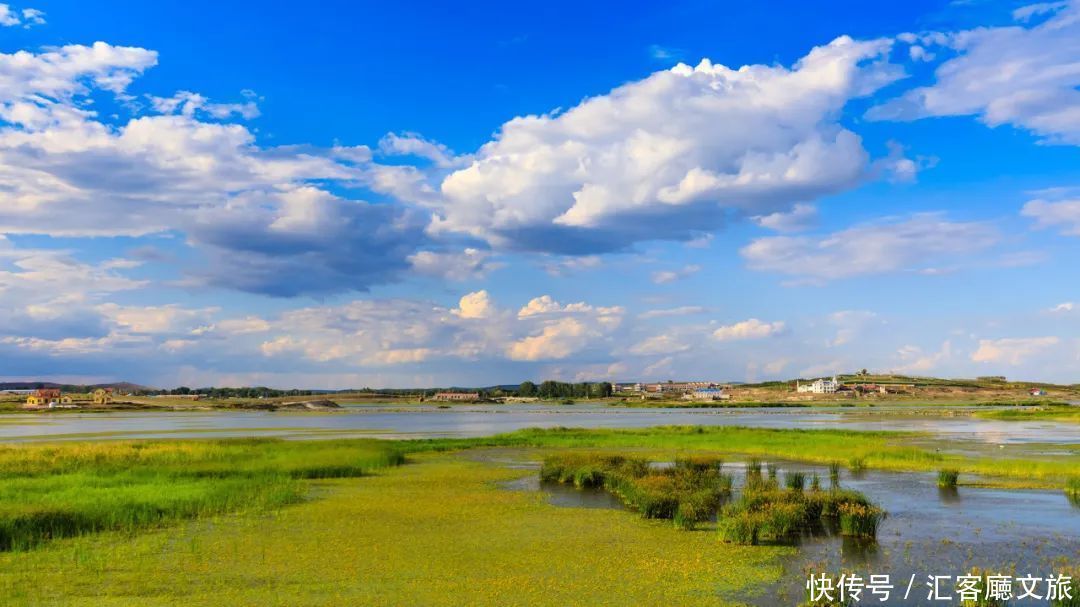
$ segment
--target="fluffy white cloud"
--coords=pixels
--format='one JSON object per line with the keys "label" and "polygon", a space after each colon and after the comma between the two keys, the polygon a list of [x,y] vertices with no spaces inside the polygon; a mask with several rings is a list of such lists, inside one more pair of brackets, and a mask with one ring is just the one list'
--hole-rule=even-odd
{"label": "fluffy white cloud", "polygon": [[1037,228],[1058,228],[1062,234],[1072,236],[1080,236],[1080,198],[1057,200],[1048,200],[1039,198],[1028,202],[1023,206],[1021,214],[1034,220]]}
{"label": "fluffy white cloud", "polygon": [[503,359],[521,361],[557,360],[580,351],[607,337],[621,322],[623,309],[598,307],[582,303],[563,306],[547,297],[535,299],[550,302],[549,310],[533,314],[517,315],[497,307],[485,290],[464,295],[455,309],[412,300],[363,300],[339,306],[305,308],[287,312],[270,322],[260,347],[263,354],[270,357],[294,354],[313,362],[346,361],[356,365],[393,365],[438,359]]}
{"label": "fluffy white cloud", "polygon": [[635,344],[630,347],[628,352],[638,355],[645,355],[668,354],[687,351],[692,347],[689,342],[671,334],[665,333],[650,337]]}
{"label": "fluffy white cloud", "polygon": [[970,355],[972,361],[980,363],[1002,363],[1015,366],[1023,364],[1031,358],[1060,343],[1060,338],[1053,336],[1024,338],[1005,338],[993,340],[987,339],[979,340],[978,349]]}
{"label": "fluffy white cloud", "polygon": [[459,307],[452,312],[461,318],[472,319],[479,319],[491,316],[496,311],[492,303],[486,290],[479,291],[467,294],[461,297],[459,303]]}
{"label": "fluffy white cloud", "polygon": [[945,340],[937,352],[928,353],[918,346],[906,345],[897,350],[897,356],[901,359],[901,364],[895,367],[893,371],[900,374],[925,374],[939,370],[942,364],[947,362],[952,358],[953,350],[951,341]]}
{"label": "fluffy white cloud", "polygon": [[949,34],[930,34],[917,38],[920,43],[939,45],[942,52],[956,55],[937,67],[935,84],[910,91],[900,98],[873,109],[869,117],[883,119],[912,119],[930,116],[974,115],[989,126],[1008,124],[1029,130],[1050,142],[1080,145],[1080,74],[1076,61],[1080,53],[1080,2],[1073,0],[1068,2],[1043,3],[1020,9],[1014,15],[1022,22],[1041,16],[1043,21],[1031,27],[1017,26],[981,28]]}
{"label": "fluffy white cloud", "polygon": [[785,321],[766,322],[753,318],[733,324],[719,327],[713,333],[713,338],[720,341],[726,341],[756,339],[762,339],[782,333],[785,328]]}
{"label": "fluffy white cloud", "polygon": [[133,264],[124,260],[110,260],[95,264],[80,262],[64,252],[17,248],[0,235],[0,335],[13,339],[35,338],[45,342],[67,338],[99,338],[107,335],[109,322],[95,306],[103,297],[145,286],[144,282],[130,278],[124,274]]}
{"label": "fluffy white cloud", "polygon": [[1064,302],[1052,307],[1049,311],[1053,313],[1068,313],[1073,311],[1077,309],[1077,305],[1073,302]]}
{"label": "fluffy white cloud", "polygon": [[526,361],[532,361],[564,358],[586,346],[591,338],[588,326],[574,318],[561,318],[543,327],[537,335],[528,336],[510,344],[507,350],[508,357],[513,360]]}
{"label": "fluffy white cloud", "polygon": [[517,316],[521,318],[544,315],[548,316],[558,314],[588,314],[595,313],[603,317],[621,315],[624,310],[620,307],[595,307],[584,302],[571,303],[563,305],[548,295],[544,295],[532,299],[518,311]]}
{"label": "fluffy white cloud", "polygon": [[189,333],[197,332],[208,323],[212,315],[218,312],[217,308],[188,309],[174,304],[159,306],[121,306],[111,303],[101,305],[98,309],[117,326],[130,333],[155,334]]}
{"label": "fluffy white cloud", "polygon": [[788,212],[777,212],[753,218],[754,222],[763,227],[780,232],[797,232],[811,228],[816,223],[818,215],[817,208],[813,204],[798,203]]}
{"label": "fluffy white cloud", "polygon": [[210,117],[217,119],[226,119],[236,115],[246,119],[252,119],[259,116],[260,112],[256,103],[251,100],[241,103],[212,103],[207,98],[200,94],[188,91],[179,91],[172,97],[167,98],[151,96],[150,99],[154,109],[163,114],[169,114],[178,113],[189,118],[195,116],[196,112],[204,113]]}
{"label": "fluffy white cloud", "polygon": [[697,265],[691,264],[683,267],[677,270],[659,271],[653,272],[651,276],[652,283],[660,285],[663,284],[669,284],[696,274],[701,268]]}
{"label": "fluffy white cloud", "polygon": [[439,168],[451,168],[461,166],[469,161],[468,156],[457,156],[446,145],[426,139],[416,133],[406,133],[401,135],[389,133],[380,140],[379,149],[383,154],[412,156],[428,160]]}
{"label": "fluffy white cloud", "polygon": [[99,42],[91,46],[70,45],[35,54],[23,51],[0,55],[0,233],[82,236],[101,235],[140,235],[169,231],[182,232],[190,245],[203,250],[209,264],[189,270],[191,282],[283,296],[366,289],[369,285],[393,280],[411,266],[408,260],[422,241],[426,217],[395,204],[369,204],[330,192],[325,182],[382,188],[402,187],[384,175],[398,169],[370,163],[370,149],[338,147],[326,151],[302,146],[271,148],[258,146],[254,133],[242,125],[207,121],[258,114],[253,102],[217,105],[194,93],[182,92],[171,98],[150,98],[158,113],[105,122],[95,113],[96,97],[106,92],[123,101],[133,99],[125,93],[131,81],[158,62],[154,51]]}
{"label": "fluffy white cloud", "polygon": [[45,13],[40,10],[32,8],[27,8],[20,10],[16,9],[5,3],[0,3],[0,26],[5,27],[21,26],[28,28],[38,25],[44,25],[46,22],[44,17]]}
{"label": "fluffy white cloud", "polygon": [[497,247],[581,254],[623,248],[639,240],[663,238],[686,239],[717,227],[731,215],[760,215],[791,210],[794,204],[854,186],[867,172],[867,155],[857,135],[836,123],[836,115],[851,98],[869,94],[900,76],[900,71],[884,62],[891,43],[887,40],[855,41],[844,36],[813,50],[791,67],[752,65],[735,70],[704,60],[694,68],[682,64],[588,100],[563,113],[516,118],[503,125],[496,139],[480,148],[469,166],[452,173],[443,181],[432,230],[464,232],[486,240]]}
{"label": "fluffy white cloud", "polygon": [[507,347],[507,355],[511,360],[528,361],[563,359],[605,338],[621,324],[624,313],[623,308],[593,306],[584,302],[563,305],[546,295],[532,300],[518,311],[517,319],[540,323],[540,328],[528,336],[513,342]]}
{"label": "fluffy white cloud", "polygon": [[801,276],[808,283],[863,275],[912,270],[932,273],[936,268],[925,266],[942,258],[951,258],[984,250],[997,243],[1000,237],[996,229],[989,224],[976,222],[950,222],[938,214],[919,214],[903,220],[891,220],[859,225],[817,238],[784,236],[768,237],[755,240],[739,251],[751,269]]}
{"label": "fluffy white cloud", "polygon": [[459,281],[474,278],[483,278],[490,270],[498,268],[501,264],[489,262],[490,252],[473,248],[466,248],[461,252],[449,251],[442,252],[430,251],[420,251],[407,258],[414,272],[424,275]]}

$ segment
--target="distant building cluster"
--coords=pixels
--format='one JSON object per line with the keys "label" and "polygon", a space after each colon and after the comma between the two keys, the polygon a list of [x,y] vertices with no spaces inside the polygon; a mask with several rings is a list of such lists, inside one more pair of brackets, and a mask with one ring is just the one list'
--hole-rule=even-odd
{"label": "distant building cluster", "polygon": [[830,394],[837,392],[841,385],[835,376],[830,379],[818,379],[808,383],[796,381],[796,392],[801,393]]}
{"label": "distant building cluster", "polygon": [[430,399],[436,401],[474,401],[479,400],[480,396],[478,392],[438,392]]}
{"label": "distant building cluster", "polygon": [[[43,388],[27,392],[27,399],[24,407],[29,408],[75,408],[79,406],[70,394],[65,394],[58,388]],[[106,405],[113,402],[113,388],[99,388],[90,393],[89,401],[96,405]],[[86,404],[86,395],[83,393],[81,404]]]}
{"label": "distant building cluster", "polygon": [[644,398],[680,398],[690,400],[726,400],[731,397],[720,383],[707,381],[691,381],[681,382],[667,381],[669,382],[645,383],[613,383],[613,391],[638,395]]}

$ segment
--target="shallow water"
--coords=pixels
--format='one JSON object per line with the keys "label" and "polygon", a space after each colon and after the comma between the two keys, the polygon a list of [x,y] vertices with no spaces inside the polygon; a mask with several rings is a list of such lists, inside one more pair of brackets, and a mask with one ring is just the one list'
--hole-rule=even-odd
{"label": "shallow water", "polygon": [[[934,474],[869,471],[856,476],[845,470],[841,476],[841,486],[861,491],[889,513],[879,528],[877,542],[858,541],[834,535],[805,536],[799,539],[797,555],[784,560],[783,583],[764,589],[760,595],[749,598],[753,604],[764,606],[795,604],[802,600],[807,572],[838,574],[841,570],[855,573],[867,580],[871,574],[888,574],[896,588],[887,605],[955,604],[955,602],[926,601],[929,590],[925,585],[928,575],[964,575],[974,567],[1016,576],[1028,574],[1044,577],[1060,570],[1061,563],[1080,564],[1080,506],[1071,502],[1059,491],[1007,490],[961,487],[954,491],[939,491]],[[540,483],[536,473],[504,485],[507,489],[543,491],[550,504],[564,507],[625,508],[617,499],[601,489],[579,490],[567,485]],[[781,482],[785,470],[819,474],[825,487],[829,484],[826,468],[777,461]],[[745,478],[743,463],[726,464],[725,471],[735,476],[736,491]],[[908,600],[902,598],[913,573],[916,577]],[[1030,600],[1013,604],[1048,604]],[[951,591],[951,581],[941,588]],[[744,601],[747,597],[728,597]]]}
{"label": "shallow water", "polygon": [[[889,574],[901,598],[913,574],[916,578],[908,601],[894,596],[887,605],[944,604],[928,600],[927,575],[966,575],[973,567],[1015,576],[1028,574],[1044,577],[1061,570],[1061,562],[1080,565],[1080,508],[1059,491],[989,489],[963,486],[951,491],[939,489],[933,473],[867,472],[854,477],[845,470],[840,484],[862,492],[889,513],[878,529],[877,542],[868,544],[837,537],[803,538],[798,555],[785,562],[784,585],[771,589],[757,604],[773,606],[775,597],[802,599],[807,570],[836,573],[846,569],[868,578],[870,574]],[[818,472],[827,485],[827,470],[795,464],[781,464],[781,469]],[[1047,604],[1031,600],[1017,604]],[[951,579],[943,588],[952,589]]]}
{"label": "shallow water", "polygon": [[446,409],[424,406],[348,406],[334,413],[267,412],[259,411],[217,411],[20,414],[0,415],[0,441],[65,440],[112,438],[267,436],[302,439],[365,436],[384,438],[421,437],[477,437],[532,427],[634,428],[667,425],[739,426],[770,428],[835,428],[855,430],[896,430],[924,432],[948,440],[975,441],[982,444],[1014,445],[1036,443],[1061,444],[1080,443],[1080,425],[1068,422],[988,420],[962,416],[903,415],[900,409],[877,408],[871,412],[844,408],[787,409],[769,408],[711,409],[652,409],[583,405],[503,405],[457,406]]}

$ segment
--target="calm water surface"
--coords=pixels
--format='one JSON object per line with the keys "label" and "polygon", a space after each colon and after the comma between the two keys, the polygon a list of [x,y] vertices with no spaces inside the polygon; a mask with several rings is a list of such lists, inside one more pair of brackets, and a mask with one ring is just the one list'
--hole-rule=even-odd
{"label": "calm water surface", "polygon": [[[841,570],[867,577],[872,574],[888,574],[896,588],[887,605],[939,605],[956,603],[927,601],[927,575],[963,575],[975,567],[1014,576],[1029,575],[1045,577],[1061,570],[1061,564],[1080,565],[1080,504],[1072,503],[1061,491],[1009,490],[961,487],[952,492],[938,489],[935,474],[868,471],[855,477],[844,470],[841,485],[862,492],[889,513],[879,528],[877,541],[868,543],[830,535],[800,538],[796,554],[783,560],[783,583],[767,588],[749,601],[757,606],[792,605],[802,601],[807,572],[838,574]],[[535,468],[531,475],[503,485],[510,490],[542,491],[555,506],[626,509],[620,502],[602,489],[579,490],[567,485],[540,483]],[[828,487],[828,472],[825,468],[787,462],[777,462],[781,481],[786,470],[819,475]],[[745,479],[743,463],[727,464],[724,470],[735,477],[736,492]],[[912,574],[916,578],[907,601],[902,598]],[[1013,605],[1047,605],[1046,601],[1028,601]],[[863,603],[877,604],[864,595]],[[716,533],[711,528],[695,533]],[[728,597],[746,602],[748,597]],[[951,591],[951,582],[941,587]]]}
{"label": "calm water surface", "polygon": [[19,441],[126,437],[131,438],[217,436],[272,436],[288,438],[331,438],[354,436],[389,438],[412,437],[477,437],[532,427],[632,428],[665,425],[743,426],[769,428],[836,428],[856,430],[898,430],[927,432],[942,438],[1003,445],[1033,443],[1080,444],[1080,424],[1049,421],[1006,421],[978,419],[964,416],[950,417],[890,414],[884,407],[871,413],[840,408],[800,409],[757,408],[733,409],[651,409],[582,405],[455,406],[451,408],[375,406],[345,406],[342,411],[327,413],[205,411],[24,414],[0,415],[0,441]]}

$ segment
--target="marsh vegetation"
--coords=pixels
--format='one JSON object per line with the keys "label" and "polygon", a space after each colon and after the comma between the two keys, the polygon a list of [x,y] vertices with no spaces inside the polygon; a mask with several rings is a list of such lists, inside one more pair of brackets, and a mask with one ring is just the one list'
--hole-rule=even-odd
{"label": "marsh vegetation", "polygon": [[[852,545],[878,534],[881,559],[906,559],[904,542],[914,540],[913,558],[923,562],[933,546],[947,553],[960,572],[1015,544],[1017,551],[1004,558],[1017,562],[1034,554],[1076,554],[1074,511],[1060,494],[1080,492],[1075,456],[1022,457],[938,451],[922,434],[691,427],[626,430],[530,430],[477,439],[300,441],[230,440],[100,442],[0,448],[0,520],[12,522],[20,511],[63,512],[64,525],[34,523],[23,527],[28,533],[7,532],[12,547],[0,554],[0,594],[12,605],[67,604],[377,604],[392,596],[395,602],[426,605],[585,604],[639,604],[722,605],[746,602],[753,593],[800,577],[781,564],[826,545],[850,558]],[[501,489],[500,484],[527,475],[520,465],[546,460],[544,475],[551,480],[584,487],[613,487],[634,512],[617,509],[557,508],[533,493]],[[944,468],[981,477],[962,486],[962,505],[938,503],[934,474]],[[1052,498],[1063,511],[1025,523],[1025,509],[1000,505],[1003,494],[1037,494],[1041,513]],[[992,501],[976,497],[989,482],[1051,488],[1055,491],[1017,492],[996,490]],[[986,529],[967,540],[986,543],[997,532],[1009,540],[999,545],[964,543],[959,521]],[[1048,539],[1035,551],[1023,542],[1052,532],[1068,534],[1057,547]],[[854,461],[862,461],[864,479],[840,473]],[[978,506],[996,500],[994,519]],[[954,556],[969,551],[980,560],[973,564]],[[881,469],[919,471],[915,474],[881,473]],[[798,601],[770,602],[771,593],[758,604],[792,604]],[[675,532],[671,526],[700,529],[695,533]],[[883,524],[881,505],[894,513]],[[991,527],[991,520],[1006,520],[1008,527]],[[830,572],[850,564],[829,562]],[[960,540],[955,549],[940,539]],[[747,464],[721,466],[721,459]],[[639,520],[652,515],[664,524]]]}
{"label": "marsh vegetation", "polygon": [[133,532],[186,519],[231,512],[264,510],[302,501],[308,492],[303,479],[359,477],[373,470],[402,463],[404,456],[390,445],[371,442],[287,442],[267,440],[234,440],[226,441],[110,442],[0,448],[0,550],[27,550],[47,540],[103,531]]}
{"label": "marsh vegetation", "polygon": [[781,487],[775,478],[762,478],[759,464],[753,460],[747,464],[746,479],[738,499],[724,507],[718,519],[719,533],[724,540],[740,544],[755,545],[761,543],[793,543],[801,534],[825,531],[867,539],[875,539],[878,524],[885,514],[862,494],[855,491],[834,488],[822,490],[819,483],[805,491],[805,474],[798,472],[786,472],[785,486]]}
{"label": "marsh vegetation", "polygon": [[717,458],[699,456],[676,459],[672,466],[653,466],[645,459],[611,454],[574,453],[551,456],[544,460],[540,473],[541,481],[570,483],[577,487],[602,487],[616,495],[627,505],[636,510],[645,518],[672,519],[677,528],[692,529],[698,524],[714,517],[722,501],[731,495],[732,478],[720,472],[722,462]]}

